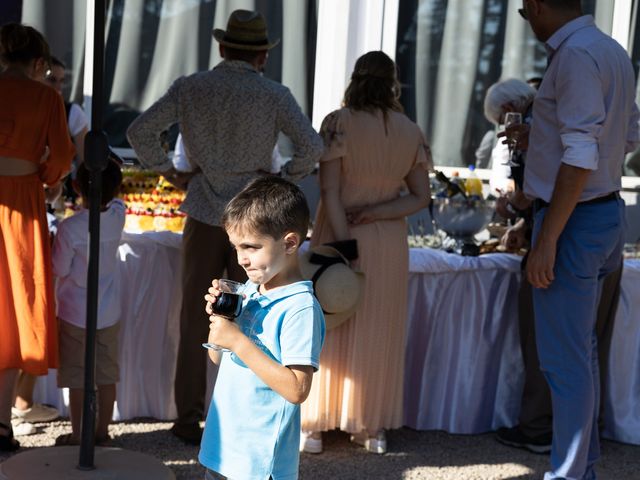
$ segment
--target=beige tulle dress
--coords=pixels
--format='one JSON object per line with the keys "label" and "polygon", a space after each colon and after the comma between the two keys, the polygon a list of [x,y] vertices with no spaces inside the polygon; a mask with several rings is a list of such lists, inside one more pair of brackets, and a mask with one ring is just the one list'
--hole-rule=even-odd
{"label": "beige tulle dress", "polygon": [[[365,273],[365,290],[362,301],[355,315],[337,328],[328,331],[320,360],[320,369],[314,376],[310,395],[302,406],[302,430],[307,431],[325,431],[337,428],[350,433],[402,427],[403,384],[408,272],[407,224],[404,217],[350,227],[351,237],[357,239],[359,251],[358,267]],[[426,169],[431,167],[426,142],[418,126],[401,113],[388,111],[386,126],[382,112],[370,113],[343,108],[329,115],[323,123],[321,134],[325,141],[326,150],[321,162],[341,158],[341,202],[345,209],[383,202],[398,198],[405,184],[404,179],[415,165],[420,164]],[[311,244],[316,245],[334,240],[326,210],[320,201],[315,221]]]}

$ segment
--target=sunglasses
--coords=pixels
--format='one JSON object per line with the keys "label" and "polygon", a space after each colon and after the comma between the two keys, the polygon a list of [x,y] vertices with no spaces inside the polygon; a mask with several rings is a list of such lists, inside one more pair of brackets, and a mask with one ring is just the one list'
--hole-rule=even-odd
{"label": "sunglasses", "polygon": [[56,77],[51,69],[49,69],[45,74],[45,80],[49,83],[53,85],[60,84],[64,84],[65,82],[65,78],[64,76],[60,77]]}
{"label": "sunglasses", "polygon": [[521,8],[517,10],[519,14],[523,19],[528,21],[529,20],[527,12],[524,8]]}

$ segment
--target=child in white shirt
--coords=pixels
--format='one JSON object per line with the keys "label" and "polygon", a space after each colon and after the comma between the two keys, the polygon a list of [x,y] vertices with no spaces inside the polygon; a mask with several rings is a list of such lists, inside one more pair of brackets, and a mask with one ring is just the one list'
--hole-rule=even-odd
{"label": "child in white shirt", "polygon": [[[56,445],[79,445],[83,401],[85,344],[89,225],[88,199],[89,193],[89,171],[83,163],[78,169],[74,186],[82,198],[84,209],[59,223],[52,251],[53,273],[56,278],[57,313],[59,320],[59,354],[58,387],[70,389],[70,414],[73,433],[59,436],[56,440]],[[117,253],[125,221],[125,205],[120,199],[114,199],[122,182],[122,173],[117,163],[111,160],[102,175],[102,196],[101,201],[98,311],[96,341],[96,368],[95,377],[98,407],[96,431],[96,445],[103,445],[109,442],[108,427],[112,417],[116,394],[116,384],[119,380],[118,353],[118,331],[120,315],[120,292],[117,265]]]}

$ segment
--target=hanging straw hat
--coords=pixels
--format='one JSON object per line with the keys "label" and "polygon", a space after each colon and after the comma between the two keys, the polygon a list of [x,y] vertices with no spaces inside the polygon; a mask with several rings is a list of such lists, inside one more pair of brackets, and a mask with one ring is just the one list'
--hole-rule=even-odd
{"label": "hanging straw hat", "polygon": [[351,317],[355,313],[364,289],[364,274],[353,270],[349,267],[348,262],[345,258],[337,249],[327,245],[322,245],[312,248],[301,255],[300,264],[303,277],[313,282],[315,295],[324,311],[326,329],[335,328]]}
{"label": "hanging straw hat", "polygon": [[273,42],[268,41],[267,27],[265,19],[259,12],[244,10],[234,10],[228,19],[226,31],[221,29],[214,29],[212,33],[215,39],[223,46],[235,49],[256,51],[267,50],[271,49],[279,43],[279,39]]}

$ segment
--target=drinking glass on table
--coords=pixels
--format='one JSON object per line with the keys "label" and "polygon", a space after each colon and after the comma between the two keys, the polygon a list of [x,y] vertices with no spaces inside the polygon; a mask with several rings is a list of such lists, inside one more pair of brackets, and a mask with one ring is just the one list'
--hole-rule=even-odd
{"label": "drinking glass on table", "polygon": [[[505,131],[514,126],[522,124],[522,117],[521,113],[517,112],[506,112],[504,117],[504,121]],[[507,136],[508,147],[509,153],[509,159],[505,165],[512,167],[519,166],[518,162],[515,162],[513,158],[515,154],[515,147],[517,143],[517,139]]]}
{"label": "drinking glass on table", "polygon": [[[218,279],[218,287],[220,293],[215,302],[211,304],[211,310],[216,315],[222,316],[232,321],[239,316],[242,310],[243,295],[245,284],[226,279]],[[211,343],[203,343],[202,346],[208,349],[219,351],[229,351]]]}

